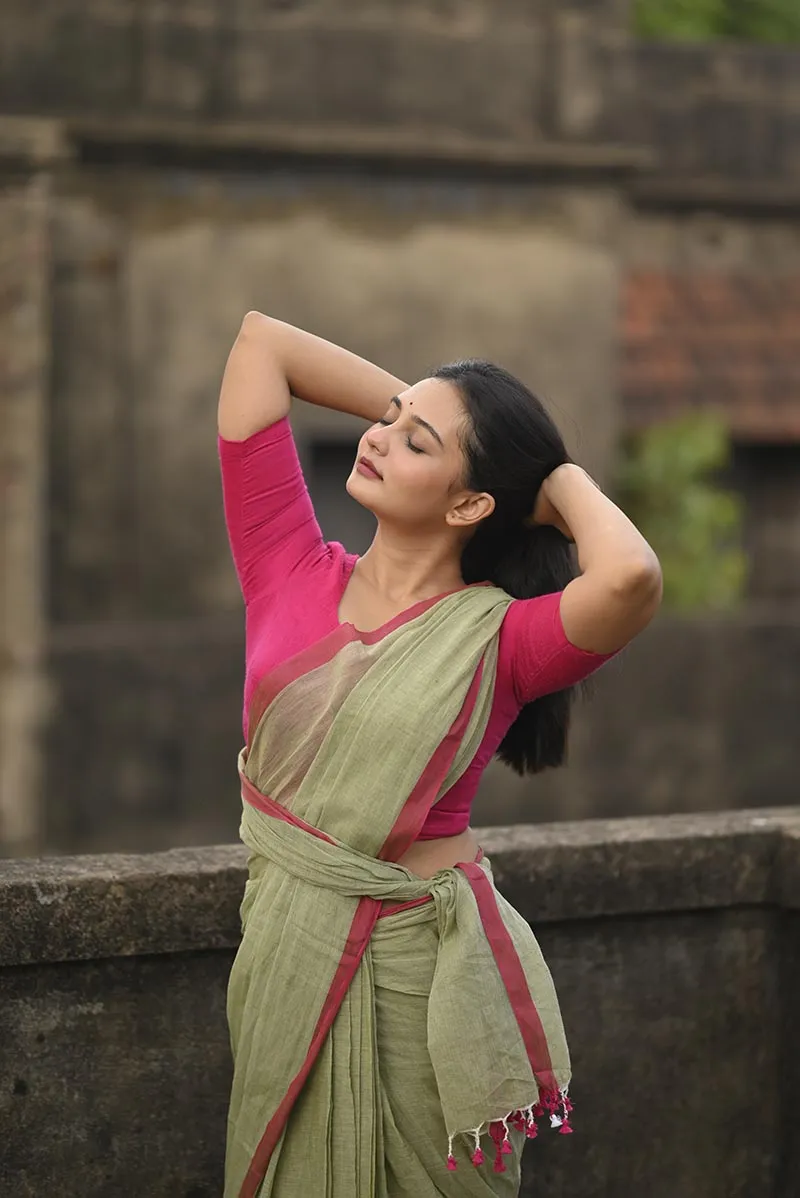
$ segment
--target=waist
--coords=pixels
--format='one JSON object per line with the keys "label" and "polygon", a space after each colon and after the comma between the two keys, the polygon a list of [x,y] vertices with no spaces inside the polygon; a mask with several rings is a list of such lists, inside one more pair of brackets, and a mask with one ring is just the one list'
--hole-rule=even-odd
{"label": "waist", "polygon": [[460,834],[416,841],[399,859],[397,863],[421,878],[428,879],[440,870],[450,868],[462,862],[476,860],[480,851],[479,843],[474,832],[470,827],[459,833]]}
{"label": "waist", "polygon": [[[432,867],[426,876],[411,868],[404,857],[401,861],[392,861],[368,855],[310,824],[256,789],[242,773],[243,812],[239,835],[251,851],[249,866],[250,880],[255,881],[272,861],[288,874],[344,896],[373,899],[395,905],[428,901],[434,888],[445,884],[446,873],[455,865],[475,865],[482,857],[473,833],[448,839],[443,848],[430,841],[424,846],[412,845],[409,854],[415,851],[417,868],[425,867],[421,854],[427,854],[427,864]],[[434,881],[434,875],[442,872],[443,878]]]}

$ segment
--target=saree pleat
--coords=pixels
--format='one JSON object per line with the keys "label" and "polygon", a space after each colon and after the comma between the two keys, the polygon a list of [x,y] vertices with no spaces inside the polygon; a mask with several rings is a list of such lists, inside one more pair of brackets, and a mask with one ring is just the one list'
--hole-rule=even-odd
{"label": "saree pleat", "polygon": [[307,1083],[292,1112],[291,1136],[284,1136],[274,1153],[259,1198],[281,1198],[282,1194],[322,1198],[435,1198],[440,1195],[469,1198],[511,1198],[519,1191],[519,1152],[508,1157],[505,1174],[473,1168],[466,1152],[460,1153],[458,1170],[448,1171],[443,1146],[448,1142],[435,1079],[426,1045],[428,1001],[438,948],[438,930],[431,904],[379,920],[356,980],[347,995]]}

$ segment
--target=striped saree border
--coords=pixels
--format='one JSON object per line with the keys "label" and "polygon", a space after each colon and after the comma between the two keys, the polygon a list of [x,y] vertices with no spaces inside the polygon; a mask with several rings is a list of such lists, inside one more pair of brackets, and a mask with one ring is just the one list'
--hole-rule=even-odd
{"label": "striped saree border", "polygon": [[365,896],[360,899],[341,958],[322,1008],[303,1064],[293,1079],[264,1132],[251,1161],[240,1191],[240,1198],[256,1198],[266,1173],[272,1155],[299,1094],[309,1075],[363,956],[380,913],[381,901]]}
{"label": "striped saree border", "polygon": [[485,653],[480,659],[461,709],[450,729],[433,754],[406,802],[379,854],[379,860],[395,861],[404,855],[416,839],[445,779],[469,724],[477,701],[484,669]]}
{"label": "striped saree border", "polygon": [[502,918],[491,882],[480,866],[474,863],[460,863],[455,867],[464,874],[472,890],[484,930],[520,1031],[532,1071],[541,1091],[559,1093],[559,1088],[553,1071],[546,1035],[530,991],[520,959],[510,934]]}

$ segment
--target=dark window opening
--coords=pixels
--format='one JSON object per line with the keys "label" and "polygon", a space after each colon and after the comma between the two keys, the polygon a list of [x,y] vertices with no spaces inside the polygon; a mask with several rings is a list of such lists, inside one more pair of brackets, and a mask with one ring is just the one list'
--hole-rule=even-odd
{"label": "dark window opening", "polygon": [[750,560],[748,596],[757,600],[782,600],[800,597],[800,444],[751,444],[739,442],[734,447],[730,482],[742,496],[745,504],[744,529],[744,544]]}

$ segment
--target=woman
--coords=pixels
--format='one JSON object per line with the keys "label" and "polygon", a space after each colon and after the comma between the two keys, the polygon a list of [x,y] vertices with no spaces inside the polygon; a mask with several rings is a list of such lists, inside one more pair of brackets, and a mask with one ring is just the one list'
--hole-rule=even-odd
{"label": "woman", "polygon": [[[559,434],[539,402],[509,373],[482,361],[447,366],[412,386],[312,335],[252,311],[246,316],[226,366],[219,407],[220,451],[227,525],[246,606],[247,633],[241,835],[251,852],[242,913],[243,937],[230,978],[228,1010],[235,1064],[226,1157],[226,1198],[427,1198],[434,1195],[515,1195],[520,1187],[520,1148],[543,1114],[563,1133],[569,1130],[569,1056],[551,978],[527,923],[498,894],[469,822],[469,807],[482,771],[495,752],[523,774],[564,760],[571,689],[644,628],[658,607],[662,587],[658,562],[639,532],[568,457]],[[367,419],[346,490],[377,517],[378,529],[368,552],[358,558],[323,540],[303,481],[288,421],[291,396]],[[580,574],[573,578],[569,540],[576,543]]]}

